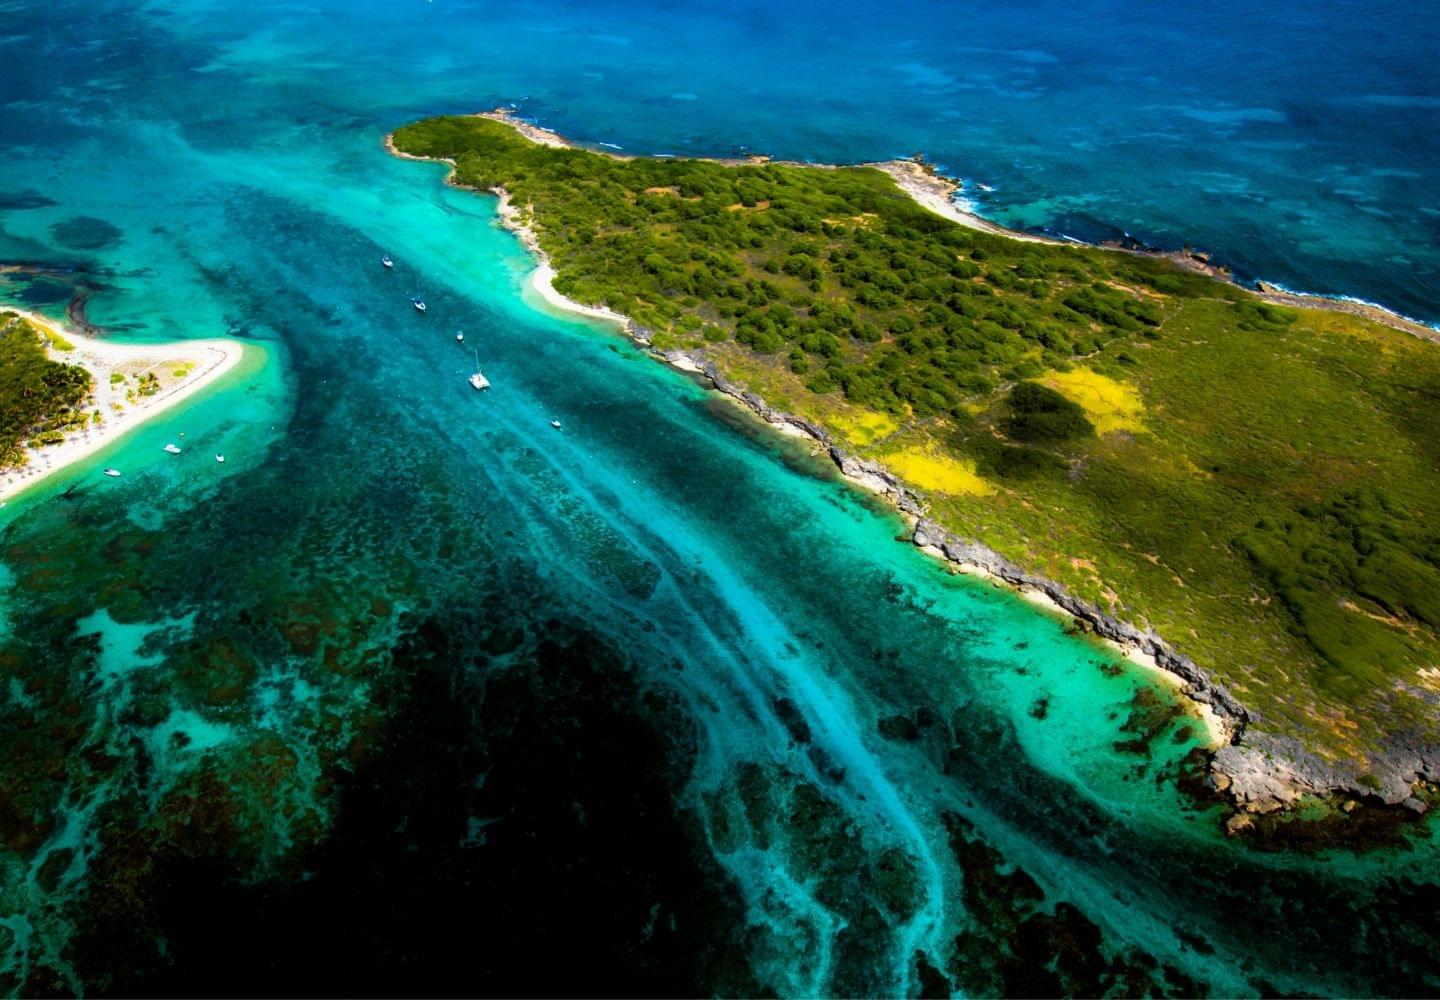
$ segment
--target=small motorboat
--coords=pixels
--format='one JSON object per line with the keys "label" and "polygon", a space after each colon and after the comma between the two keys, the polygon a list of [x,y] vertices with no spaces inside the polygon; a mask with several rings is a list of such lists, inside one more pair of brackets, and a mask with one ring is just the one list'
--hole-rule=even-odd
{"label": "small motorboat", "polygon": [[393,259],[388,254],[381,257],[381,265],[386,269],[393,269],[394,265]]}
{"label": "small motorboat", "polygon": [[117,478],[123,474],[119,470],[112,467],[108,467],[103,470],[103,474],[108,477]]}
{"label": "small motorboat", "polygon": [[552,428],[559,429],[562,427],[561,421],[557,419],[553,419],[550,421],[550,425]]}
{"label": "small motorboat", "polygon": [[223,453],[218,453],[214,456],[217,463],[224,463],[226,459]]}
{"label": "small motorboat", "polygon": [[455,337],[456,343],[464,343],[464,335],[462,331],[457,331]]}
{"label": "small motorboat", "polygon": [[181,449],[173,443],[169,443],[164,446],[164,451],[172,455],[181,453]]}
{"label": "small motorboat", "polygon": [[412,298],[412,303],[415,309],[422,314],[427,311],[427,307],[424,301],[418,298]]}

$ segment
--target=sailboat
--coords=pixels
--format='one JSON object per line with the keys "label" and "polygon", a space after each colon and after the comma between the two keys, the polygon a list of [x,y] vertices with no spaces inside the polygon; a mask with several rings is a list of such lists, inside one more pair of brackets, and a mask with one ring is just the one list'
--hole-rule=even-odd
{"label": "sailboat", "polygon": [[489,381],[480,370],[477,350],[475,355],[476,359],[476,370],[468,379],[470,385],[477,390],[482,390],[487,388],[491,385]]}
{"label": "sailboat", "polygon": [[417,297],[412,297],[412,303],[415,309],[422,314],[426,312],[427,307],[424,301]]}

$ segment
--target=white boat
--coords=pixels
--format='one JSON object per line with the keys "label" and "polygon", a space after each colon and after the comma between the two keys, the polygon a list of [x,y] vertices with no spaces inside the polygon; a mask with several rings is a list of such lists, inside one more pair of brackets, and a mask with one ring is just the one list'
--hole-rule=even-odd
{"label": "white boat", "polygon": [[427,307],[424,301],[418,298],[412,298],[412,303],[415,309],[422,314],[427,311]]}
{"label": "white boat", "polygon": [[169,443],[164,446],[164,451],[171,454],[181,454],[181,449],[173,443]]}
{"label": "white boat", "polygon": [[457,343],[464,343],[464,335],[462,331],[457,331],[455,338]]}
{"label": "white boat", "polygon": [[476,370],[468,379],[469,383],[474,389],[479,390],[487,389],[490,385],[489,381],[480,370],[477,350],[476,355]]}
{"label": "white boat", "polygon": [[217,463],[225,463],[225,457],[223,453],[218,453],[214,456]]}
{"label": "white boat", "polygon": [[103,475],[110,477],[117,478],[122,475],[120,471],[112,467],[108,467],[103,470]]}
{"label": "white boat", "polygon": [[556,419],[552,419],[550,422],[551,427],[559,430],[562,426],[560,420]]}
{"label": "white boat", "polygon": [[381,257],[381,265],[386,269],[393,269],[394,263],[391,257],[388,254]]}

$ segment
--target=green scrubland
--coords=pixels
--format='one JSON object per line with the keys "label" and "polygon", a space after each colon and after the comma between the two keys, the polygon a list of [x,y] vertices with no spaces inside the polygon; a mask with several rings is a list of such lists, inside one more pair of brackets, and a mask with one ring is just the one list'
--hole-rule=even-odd
{"label": "green scrubland", "polygon": [[0,313],[0,468],[24,464],[26,445],[58,442],[67,429],[84,425],[87,419],[83,405],[91,390],[91,376],[82,368],[53,361],[47,356],[41,331],[16,313]]}

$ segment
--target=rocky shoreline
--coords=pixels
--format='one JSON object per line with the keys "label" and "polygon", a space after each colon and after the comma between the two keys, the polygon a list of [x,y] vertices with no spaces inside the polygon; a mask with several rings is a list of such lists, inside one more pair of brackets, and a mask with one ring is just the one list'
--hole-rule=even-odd
{"label": "rocky shoreline", "polygon": [[[1182,692],[1220,720],[1224,742],[1211,755],[1211,786],[1245,813],[1267,813],[1297,804],[1303,796],[1343,795],[1406,807],[1416,813],[1426,812],[1426,804],[1414,795],[1414,784],[1440,778],[1440,748],[1421,740],[1396,745],[1364,771],[1324,760],[1295,740],[1254,729],[1252,713],[1222,684],[1215,681],[1193,659],[1177,650],[1152,629],[1140,629],[1071,594],[1059,583],[1030,572],[983,543],[958,536],[927,517],[928,505],[923,496],[878,464],[851,454],[815,423],[770,407],[762,398],[725,378],[714,363],[700,354],[679,350],[656,351],[650,344],[649,331],[631,322],[626,330],[635,342],[672,367],[703,377],[712,389],[732,398],[783,434],[807,436],[823,448],[842,476],[855,485],[886,498],[909,523],[911,543],[960,571],[980,574],[1025,592],[1037,593],[1073,619],[1079,629],[1143,655],[1180,682]],[[1232,833],[1244,827],[1231,823]]]}
{"label": "rocky shoreline", "polygon": [[[1348,797],[1424,812],[1427,805],[1414,794],[1417,784],[1440,779],[1440,746],[1420,739],[1400,743],[1368,763],[1368,770],[1322,759],[1295,740],[1255,729],[1258,718],[1189,657],[1175,649],[1151,628],[1142,629],[1072,595],[1061,584],[1032,573],[980,542],[959,537],[928,518],[925,498],[878,464],[849,453],[817,424],[770,407],[761,397],[726,379],[702,352],[655,349],[651,331],[627,317],[571,300],[551,287],[539,289],[547,302],[580,315],[610,320],[659,361],[702,378],[715,390],[734,399],[781,433],[808,437],[822,447],[845,479],[888,500],[909,523],[912,543],[962,572],[977,573],[1039,597],[1073,619],[1076,627],[1141,655],[1178,681],[1184,694],[1221,724],[1220,744],[1210,755],[1210,787],[1237,809],[1226,829],[1233,834],[1249,827],[1248,813],[1266,814],[1297,805],[1305,796]],[[961,210],[949,197],[959,186],[913,160],[864,164],[888,172],[900,188],[923,206],[972,228],[1027,241],[1052,242],[1046,237],[1017,233]],[[499,219],[539,261],[546,286],[555,273],[537,235],[506,189],[496,188]],[[532,141],[561,148],[572,145],[559,134],[520,120],[504,108],[475,115],[507,124]],[[1173,253],[1111,246],[1117,251],[1164,257],[1223,281],[1232,281],[1228,272],[1190,250]],[[1260,296],[1284,304],[1356,313],[1361,304],[1261,289]],[[1378,307],[1368,305],[1361,314],[1425,339],[1440,340],[1439,332]],[[456,187],[453,161],[414,156],[397,150],[387,134],[384,148],[399,158],[450,164],[446,182]]]}

